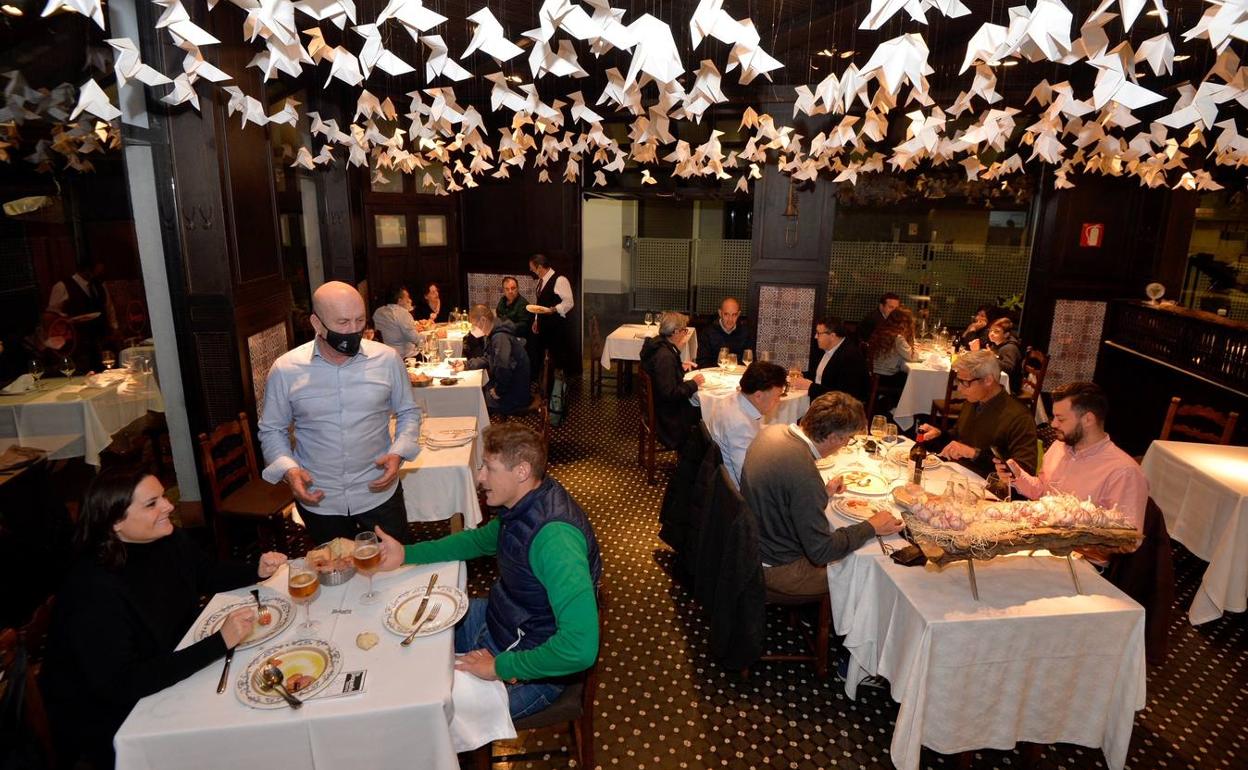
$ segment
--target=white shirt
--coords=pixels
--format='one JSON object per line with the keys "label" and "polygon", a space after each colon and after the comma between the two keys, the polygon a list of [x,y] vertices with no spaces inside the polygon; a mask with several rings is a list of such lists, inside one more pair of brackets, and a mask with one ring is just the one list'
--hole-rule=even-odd
{"label": "white shirt", "polygon": [[791,433],[803,441],[808,447],[816,461],[822,459],[822,456],[812,440],[807,436],[798,424],[791,424],[790,429]]}
{"label": "white shirt", "polygon": [[816,369],[813,378],[816,383],[821,383],[823,374],[826,367],[834,354],[844,342],[843,337],[833,347],[825,352]]}
{"label": "white shirt", "polygon": [[710,414],[704,417],[709,432],[721,451],[725,466],[735,482],[740,486],[740,475],[747,450],[762,427],[762,415],[740,390],[733,397],[712,400]]}
{"label": "white shirt", "polygon": [[[553,308],[562,317],[566,317],[575,305],[574,298],[569,281],[562,275],[558,275],[554,287],[554,291],[561,301]],[[540,294],[554,271],[549,269],[539,282],[536,294]]]}
{"label": "white shirt", "polygon": [[387,304],[377,309],[373,316],[374,326],[381,335],[385,344],[393,349],[404,359],[416,355],[416,346],[423,343],[424,336],[417,329],[411,312],[397,304]]}
{"label": "white shirt", "polygon": [[[52,286],[46,310],[61,315],[65,315],[63,308],[69,297],[69,292],[63,281],[59,281]],[[100,298],[105,307],[107,319],[110,327],[116,329],[118,325],[116,320],[115,313],[107,289],[103,289],[104,296]],[[93,292],[90,282],[76,273],[71,277],[89,297]]]}

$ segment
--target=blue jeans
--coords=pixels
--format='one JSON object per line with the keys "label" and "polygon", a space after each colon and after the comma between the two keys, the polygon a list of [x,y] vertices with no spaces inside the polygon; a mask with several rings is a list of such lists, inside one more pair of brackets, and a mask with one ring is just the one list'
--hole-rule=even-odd
{"label": "blue jeans", "polygon": [[[486,623],[487,600],[482,598],[470,599],[470,606],[465,616],[456,627],[454,645],[456,654],[483,648],[489,650],[491,654],[496,656],[502,651],[492,638]],[[513,720],[529,716],[543,710],[553,703],[564,689],[564,685],[546,682],[525,682],[516,684],[506,684],[509,701],[509,710]]]}

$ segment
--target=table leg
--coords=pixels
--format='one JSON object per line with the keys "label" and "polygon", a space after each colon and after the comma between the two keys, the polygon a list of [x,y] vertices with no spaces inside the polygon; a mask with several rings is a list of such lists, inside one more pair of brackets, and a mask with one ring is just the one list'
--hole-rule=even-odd
{"label": "table leg", "polygon": [[979,596],[977,586],[975,568],[974,570],[973,559],[968,559],[967,562],[971,590],[973,597],[976,601],[979,601]]}
{"label": "table leg", "polygon": [[1072,556],[1068,552],[1066,558],[1074,586],[1077,594],[1082,595],[1082,591],[1073,562]]}

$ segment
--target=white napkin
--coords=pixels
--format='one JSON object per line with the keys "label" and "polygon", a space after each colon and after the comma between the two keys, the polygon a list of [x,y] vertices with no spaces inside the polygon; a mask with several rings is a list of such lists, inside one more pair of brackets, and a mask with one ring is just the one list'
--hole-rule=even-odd
{"label": "white napkin", "polygon": [[4,387],[0,392],[7,394],[19,394],[28,392],[35,389],[36,383],[32,375],[28,374],[23,374]]}
{"label": "white napkin", "polygon": [[515,738],[516,732],[509,713],[507,690],[502,682],[483,680],[457,669],[453,674],[452,692],[453,716],[450,726],[453,745],[456,752],[470,751],[496,740],[505,740]]}

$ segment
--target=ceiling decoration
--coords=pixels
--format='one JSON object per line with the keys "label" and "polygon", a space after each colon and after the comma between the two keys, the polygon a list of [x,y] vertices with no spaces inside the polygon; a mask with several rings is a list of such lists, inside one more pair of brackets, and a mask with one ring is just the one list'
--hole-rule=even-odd
{"label": "ceiling decoration", "polygon": [[[741,109],[740,140],[725,148],[722,129],[695,143],[679,138],[681,122],[699,122],[713,105],[748,103],[761,82],[806,71],[801,62],[788,66],[770,52],[800,36],[803,18],[739,19],[740,0],[692,0],[663,6],[667,19],[611,6],[611,0],[543,0],[530,29],[511,39],[496,12],[510,23],[532,14],[529,4],[498,2],[451,19],[419,0],[391,0],[369,20],[352,0],[227,0],[246,12],[239,34],[258,49],[249,63],[265,80],[313,76],[359,89],[356,112],[348,126],[299,109],[293,99],[270,111],[204,55],[221,41],[193,22],[181,0],[154,0],[164,9],[155,25],[184,53],[180,72],[161,73],[141,61],[137,47],[126,38],[109,38],[119,88],[152,88],[165,103],[195,110],[214,84],[225,94],[227,110],[244,125],[296,124],[306,116],[313,142],[292,152],[293,165],[311,170],[335,162],[417,174],[440,194],[474,187],[483,176],[503,177],[532,163],[543,180],[608,185],[610,175],[642,163],[641,184],[656,184],[660,175],[712,179],[746,192],[768,163],[801,182],[822,177],[853,184],[863,175],[942,167],[959,170],[966,180],[995,181],[1045,165],[1055,188],[1072,187],[1082,172],[1135,177],[1144,185],[1220,190],[1210,171],[1219,166],[1236,168],[1248,160],[1248,140],[1238,132],[1237,118],[1248,104],[1248,74],[1234,48],[1248,38],[1248,0],[1165,3],[1160,0],[1101,0],[1080,20],[1063,0],[992,4],[982,13],[957,0],[880,0],[840,4],[815,21],[816,3],[796,6],[807,12],[806,37],[850,11],[855,41],[880,39],[868,57],[833,49],[796,54],[804,62],[822,56],[832,69],[816,83],[791,86],[792,114],[770,114],[748,105]],[[0,123],[15,126],[34,115],[70,121],[79,139],[113,123],[120,113],[94,78],[80,85],[70,115],[62,119],[64,97],[23,89],[12,72]],[[101,0],[49,0],[43,13],[80,13],[105,29]],[[405,112],[369,80],[422,74],[423,86],[405,93]],[[1199,80],[1175,81],[1175,62],[1204,52],[1215,61]],[[1038,76],[1022,98],[1016,76],[1002,89],[1004,73],[1016,66]],[[1187,29],[1169,29],[1175,6],[1202,12]],[[457,97],[456,88],[488,89],[489,117],[482,99]],[[1158,32],[1142,40],[1131,32],[1145,15]],[[625,139],[605,126],[622,113],[629,124]],[[326,24],[347,33],[326,38]],[[391,33],[407,33],[412,46]]]}

